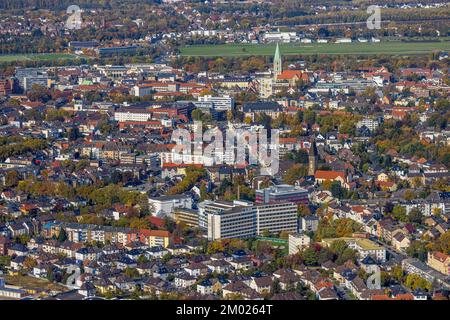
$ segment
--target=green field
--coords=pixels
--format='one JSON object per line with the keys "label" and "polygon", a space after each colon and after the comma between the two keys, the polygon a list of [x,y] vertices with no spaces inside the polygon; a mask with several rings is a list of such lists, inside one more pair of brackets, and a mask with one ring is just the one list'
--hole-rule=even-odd
{"label": "green field", "polygon": [[72,54],[58,53],[49,53],[45,54],[24,54],[4,55],[0,55],[0,63],[3,62],[26,61],[46,61],[64,59],[75,59],[79,57],[77,56]]}
{"label": "green field", "polygon": [[[282,55],[288,55],[337,54],[361,54],[365,55],[376,54],[410,55],[425,54],[435,51],[450,51],[450,41],[443,41],[441,42],[390,42],[368,43],[353,43],[341,44],[329,43],[323,44],[319,43],[305,44],[281,44],[280,48]],[[205,57],[212,56],[244,56],[259,55],[270,56],[274,54],[276,44],[226,44],[224,45],[201,45],[185,46],[180,49],[182,56],[201,56]]]}

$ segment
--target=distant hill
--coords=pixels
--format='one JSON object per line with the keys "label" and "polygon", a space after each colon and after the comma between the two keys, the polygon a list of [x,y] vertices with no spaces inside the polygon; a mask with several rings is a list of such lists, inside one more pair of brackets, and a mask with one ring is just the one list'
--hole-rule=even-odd
{"label": "distant hill", "polygon": [[67,9],[71,5],[76,4],[84,9],[91,8],[102,8],[109,9],[114,8],[116,4],[133,3],[160,3],[160,0],[77,0],[76,2],[72,0],[0,0],[0,9],[6,10],[23,9],[42,9],[63,10]]}

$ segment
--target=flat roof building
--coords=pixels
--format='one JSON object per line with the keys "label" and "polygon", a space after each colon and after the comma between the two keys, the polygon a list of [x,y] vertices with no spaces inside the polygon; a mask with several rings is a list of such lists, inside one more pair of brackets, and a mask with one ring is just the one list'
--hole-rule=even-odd
{"label": "flat roof building", "polygon": [[207,230],[209,240],[213,240],[227,238],[248,238],[263,234],[263,232],[275,233],[284,232],[296,232],[298,224],[297,213],[297,207],[295,203],[281,203],[256,205],[250,202],[244,201],[224,202],[226,201],[206,201],[199,204],[199,216],[200,226]]}
{"label": "flat roof building", "polygon": [[302,248],[308,247],[311,241],[310,237],[303,233],[297,233],[293,234],[289,234],[289,239],[288,237],[289,243],[289,255],[297,254]]}
{"label": "flat roof building", "polygon": [[263,189],[255,191],[255,202],[258,203],[270,204],[275,203],[292,202],[298,204],[308,204],[308,191],[305,189],[288,185],[278,185],[276,186],[272,186],[268,188]]}

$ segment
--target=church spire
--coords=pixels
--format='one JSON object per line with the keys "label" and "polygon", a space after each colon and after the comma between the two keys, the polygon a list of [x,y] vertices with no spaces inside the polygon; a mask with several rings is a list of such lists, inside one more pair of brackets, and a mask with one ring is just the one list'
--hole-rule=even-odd
{"label": "church spire", "polygon": [[316,143],[314,140],[313,140],[309,149],[308,156],[309,163],[308,168],[308,174],[309,176],[313,176],[314,175],[316,170],[317,170],[318,154]]}
{"label": "church spire", "polygon": [[273,65],[273,69],[275,78],[282,73],[282,63],[281,56],[280,52],[279,45],[277,42],[277,44],[274,57]]}

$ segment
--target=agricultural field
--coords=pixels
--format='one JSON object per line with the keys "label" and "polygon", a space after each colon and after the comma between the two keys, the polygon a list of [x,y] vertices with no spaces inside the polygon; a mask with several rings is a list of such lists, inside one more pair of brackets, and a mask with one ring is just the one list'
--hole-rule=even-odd
{"label": "agricultural field", "polygon": [[4,55],[0,55],[0,63],[3,62],[26,61],[45,61],[65,59],[75,59],[80,57],[78,56],[73,54],[57,53],[48,53],[44,54],[22,54]]}
{"label": "agricultural field", "polygon": [[[328,54],[332,55],[337,54],[345,54],[365,55],[378,54],[409,55],[426,54],[435,51],[450,51],[450,41],[443,41],[439,42],[435,42],[390,42],[368,43],[322,43],[300,44],[281,44],[280,48],[282,55],[299,55]],[[226,44],[224,45],[201,45],[185,46],[180,49],[181,56],[244,56],[259,55],[270,56],[274,54],[276,44]]]}

